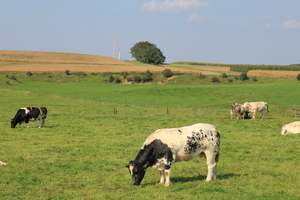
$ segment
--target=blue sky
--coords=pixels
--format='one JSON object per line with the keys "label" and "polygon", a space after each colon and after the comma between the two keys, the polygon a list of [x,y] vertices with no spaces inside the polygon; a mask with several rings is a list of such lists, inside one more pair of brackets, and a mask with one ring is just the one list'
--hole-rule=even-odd
{"label": "blue sky", "polygon": [[198,0],[55,0],[0,0],[0,50],[9,50],[42,51],[78,53],[107,56],[112,56],[114,39],[116,39],[116,59],[120,53],[122,60],[131,59],[130,49],[135,44],[141,41],[147,41],[156,45],[166,55],[166,62],[185,61],[243,64],[264,64],[287,65],[300,63],[300,0],[294,0]]}

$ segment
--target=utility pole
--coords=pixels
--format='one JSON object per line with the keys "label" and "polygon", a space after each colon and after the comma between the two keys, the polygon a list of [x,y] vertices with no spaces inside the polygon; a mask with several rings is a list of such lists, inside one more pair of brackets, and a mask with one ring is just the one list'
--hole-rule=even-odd
{"label": "utility pole", "polygon": [[116,46],[116,38],[114,39],[113,48],[112,57],[115,58],[115,54]]}

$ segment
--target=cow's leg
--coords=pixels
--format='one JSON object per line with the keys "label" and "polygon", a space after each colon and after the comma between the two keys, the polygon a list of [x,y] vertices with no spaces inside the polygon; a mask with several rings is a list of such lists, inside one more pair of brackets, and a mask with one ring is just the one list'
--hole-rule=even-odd
{"label": "cow's leg", "polygon": [[206,153],[206,158],[208,169],[208,173],[207,175],[206,182],[210,182],[212,179],[216,179],[217,177],[217,164],[215,160],[216,156],[216,154],[215,153],[207,152]]}
{"label": "cow's leg", "polygon": [[164,184],[164,171],[166,170],[159,170],[160,172],[161,177],[160,178],[160,182],[158,183],[163,184]]}
{"label": "cow's leg", "polygon": [[263,112],[260,112],[260,120],[262,118]]}
{"label": "cow's leg", "polygon": [[25,121],[27,129],[29,126],[29,118],[26,118]]}
{"label": "cow's leg", "polygon": [[164,186],[167,187],[170,185],[170,179],[171,171],[171,167],[170,169],[166,169],[165,168],[164,173],[166,180]]}
{"label": "cow's leg", "polygon": [[40,124],[38,128],[44,127],[45,121],[43,118],[40,118]]}
{"label": "cow's leg", "polygon": [[253,117],[252,118],[254,121],[256,118],[255,119],[256,112],[254,112],[256,111],[252,112]]}

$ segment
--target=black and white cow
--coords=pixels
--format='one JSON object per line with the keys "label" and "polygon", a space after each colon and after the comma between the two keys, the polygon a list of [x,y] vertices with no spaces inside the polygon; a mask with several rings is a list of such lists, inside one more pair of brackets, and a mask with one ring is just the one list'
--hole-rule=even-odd
{"label": "black and white cow", "polygon": [[47,116],[47,109],[44,107],[27,107],[23,108],[20,108],[17,112],[13,119],[11,119],[11,128],[15,128],[15,127],[18,123],[20,127],[21,123],[25,122],[27,127],[29,127],[28,123],[30,122],[28,121],[33,121],[40,120],[40,123],[39,128],[44,127],[45,125],[45,120]]}
{"label": "black and white cow", "polygon": [[185,127],[168,129],[160,129],[151,134],[145,141],[134,161],[130,161],[126,167],[128,168],[132,178],[132,185],[139,185],[143,179],[147,168],[150,167],[157,168],[161,173],[160,183],[167,187],[170,185],[170,179],[171,169],[174,163],[180,161],[188,161],[198,156],[206,158],[208,168],[208,172],[206,180],[207,182],[217,178],[217,163],[219,159],[220,143],[220,137],[219,133],[214,125],[202,123],[197,124]]}
{"label": "black and white cow", "polygon": [[231,114],[231,118],[232,120],[232,116],[235,115],[237,119],[239,119],[238,115],[240,115],[240,118],[243,119],[248,118],[248,113],[249,113],[246,109],[242,104],[235,103],[231,105],[230,116]]}

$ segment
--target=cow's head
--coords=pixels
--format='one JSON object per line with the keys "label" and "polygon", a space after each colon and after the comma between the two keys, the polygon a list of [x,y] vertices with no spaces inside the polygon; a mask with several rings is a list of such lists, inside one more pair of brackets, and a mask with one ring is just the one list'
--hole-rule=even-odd
{"label": "cow's head", "polygon": [[16,128],[14,127],[18,124],[15,119],[11,119],[11,128]]}
{"label": "cow's head", "polygon": [[135,161],[131,161],[130,160],[129,165],[125,166],[129,169],[129,173],[131,174],[132,180],[132,185],[138,185],[136,186],[140,185],[140,184],[143,179],[146,172],[146,168],[143,167],[141,163]]}

